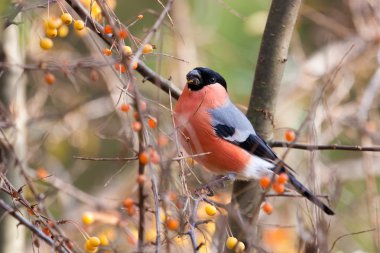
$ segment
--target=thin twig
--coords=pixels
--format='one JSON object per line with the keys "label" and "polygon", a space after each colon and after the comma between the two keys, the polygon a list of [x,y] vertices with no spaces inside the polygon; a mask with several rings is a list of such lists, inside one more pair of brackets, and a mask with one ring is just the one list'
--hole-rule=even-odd
{"label": "thin twig", "polygon": [[[178,99],[180,94],[180,90],[168,80],[158,74],[146,65],[141,61],[138,62],[138,68],[135,70],[138,72],[144,77],[144,79],[149,81],[169,94],[169,90],[172,97]],[[90,13],[86,9],[79,1],[75,0],[65,0],[67,4],[71,6],[83,20],[92,20]],[[88,23],[87,26],[89,28],[99,35],[99,37],[109,45],[112,45],[112,39],[102,32],[98,32],[104,30],[102,26],[98,22],[94,21]],[[165,11],[166,16],[167,11]]]}
{"label": "thin twig", "polygon": [[376,152],[380,152],[380,147],[368,147],[360,146],[340,145],[336,144],[326,145],[314,145],[295,143],[286,142],[274,141],[276,142],[270,142],[269,144],[271,147],[275,147],[288,148],[306,150],[310,151],[319,150],[334,150],[355,151],[361,151],[361,152],[365,151]]}
{"label": "thin twig", "polygon": [[74,159],[82,160],[99,161],[128,161],[137,160],[138,158],[137,156],[131,157],[89,157],[73,156]]}
{"label": "thin twig", "polygon": [[329,252],[333,252],[332,251],[338,241],[339,240],[345,237],[350,236],[356,235],[364,233],[371,232],[377,230],[374,228],[372,229],[356,232],[351,233],[342,235],[337,238],[333,243],[329,251]]}
{"label": "thin twig", "polygon": [[61,245],[57,244],[48,236],[47,236],[39,229],[28,220],[24,218],[21,214],[15,211],[12,207],[7,204],[1,199],[0,200],[0,207],[3,209],[16,219],[22,224],[35,234],[37,236],[59,252],[63,253],[72,252]]}

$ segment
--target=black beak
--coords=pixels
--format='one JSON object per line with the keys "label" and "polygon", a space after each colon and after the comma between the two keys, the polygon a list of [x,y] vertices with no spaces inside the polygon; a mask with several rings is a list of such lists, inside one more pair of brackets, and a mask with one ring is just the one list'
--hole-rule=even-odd
{"label": "black beak", "polygon": [[186,76],[187,82],[189,84],[195,85],[199,85],[201,83],[202,79],[201,75],[199,71],[194,69],[195,70],[190,71]]}

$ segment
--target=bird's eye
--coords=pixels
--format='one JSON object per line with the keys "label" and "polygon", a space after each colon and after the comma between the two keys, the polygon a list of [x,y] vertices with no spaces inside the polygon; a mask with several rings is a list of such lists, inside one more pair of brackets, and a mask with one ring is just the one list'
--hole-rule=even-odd
{"label": "bird's eye", "polygon": [[215,78],[211,78],[210,81],[210,83],[215,83],[216,81],[216,79]]}

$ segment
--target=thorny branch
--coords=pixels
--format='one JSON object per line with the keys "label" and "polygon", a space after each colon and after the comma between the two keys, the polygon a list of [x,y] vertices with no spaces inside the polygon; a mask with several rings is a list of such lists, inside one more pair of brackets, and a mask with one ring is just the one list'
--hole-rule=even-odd
{"label": "thorny branch", "polygon": [[72,252],[60,244],[58,244],[48,236],[47,236],[39,229],[33,224],[28,220],[22,216],[19,212],[15,210],[1,199],[0,200],[0,207],[3,209],[16,219],[22,224],[24,225],[37,236],[47,243],[49,245],[54,249],[61,253],[67,253]]}

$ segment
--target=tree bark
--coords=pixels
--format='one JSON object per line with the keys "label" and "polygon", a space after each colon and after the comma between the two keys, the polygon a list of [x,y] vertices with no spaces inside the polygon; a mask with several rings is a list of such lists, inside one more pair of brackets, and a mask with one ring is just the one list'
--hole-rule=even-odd
{"label": "tree bark", "polygon": [[[256,70],[247,115],[255,128],[256,132],[265,139],[268,140],[272,139],[274,125],[273,118],[277,97],[287,58],[289,45],[302,0],[273,0],[270,9],[265,29],[257,62]],[[248,253],[252,250],[252,242],[257,241],[257,221],[262,199],[262,190],[257,181],[244,182],[242,181],[236,181],[233,186],[232,205],[238,209],[240,214],[230,217],[230,223],[233,234],[240,240],[246,243]]]}

